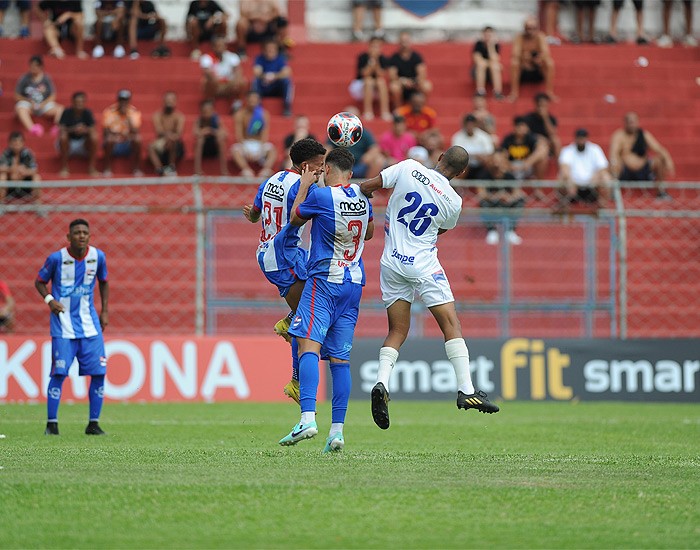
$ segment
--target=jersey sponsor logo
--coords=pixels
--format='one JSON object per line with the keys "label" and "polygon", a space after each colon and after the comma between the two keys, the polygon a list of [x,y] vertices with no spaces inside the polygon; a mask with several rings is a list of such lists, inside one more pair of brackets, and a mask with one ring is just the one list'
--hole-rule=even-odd
{"label": "jersey sponsor logo", "polygon": [[92,290],[91,286],[87,284],[77,285],[71,288],[61,289],[61,297],[80,296],[88,295],[92,294]]}
{"label": "jersey sponsor logo", "polygon": [[88,259],[86,263],[95,263],[98,261],[95,259]]}
{"label": "jersey sponsor logo", "polygon": [[419,171],[417,170],[413,170],[411,174],[413,178],[414,178],[420,183],[426,186],[430,184],[430,179],[425,175]]}
{"label": "jersey sponsor logo", "polygon": [[63,265],[70,265],[74,264],[74,261],[72,260],[65,260],[64,262],[63,260]]}
{"label": "jersey sponsor logo", "polygon": [[352,216],[358,216],[365,215],[367,211],[367,203],[364,199],[360,199],[357,201],[341,201],[339,204],[340,213],[343,215]]}
{"label": "jersey sponsor logo", "polygon": [[401,254],[395,249],[393,249],[391,256],[394,258],[398,259],[402,264],[407,265],[413,265],[415,260],[415,256],[410,256],[402,254]]}
{"label": "jersey sponsor logo", "polygon": [[269,198],[283,202],[285,193],[283,185],[279,185],[273,182],[268,182],[263,193],[263,196]]}

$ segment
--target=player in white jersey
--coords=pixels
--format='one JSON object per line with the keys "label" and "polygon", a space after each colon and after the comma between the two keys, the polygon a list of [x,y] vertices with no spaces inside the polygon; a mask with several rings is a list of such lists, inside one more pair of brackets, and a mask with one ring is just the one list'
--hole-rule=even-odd
{"label": "player in white jersey", "polygon": [[385,244],[380,263],[380,283],[383,301],[388,313],[389,332],[379,353],[379,365],[377,382],[371,392],[372,412],[375,423],[384,430],[389,427],[388,403],[389,395],[387,390],[391,373],[409,331],[411,305],[416,293],[430,310],[444,335],[446,353],[454,368],[458,386],[457,407],[465,409],[473,408],[485,413],[495,413],[500,409],[488,400],[484,392],[476,391],[471,381],[468,350],[462,335],[449,282],[438,259],[436,243],[438,235],[456,226],[461,211],[462,201],[449,182],[464,172],[468,166],[469,156],[464,148],[455,145],[442,154],[435,169],[428,169],[417,161],[408,159],[385,169],[376,177],[360,184],[362,192],[369,196],[380,188],[392,188],[393,193],[387,206],[385,224]]}
{"label": "player in white jersey", "polygon": [[290,211],[299,190],[300,175],[305,169],[315,174],[320,173],[325,153],[325,146],[311,138],[305,138],[294,143],[289,150],[293,168],[276,173],[260,185],[253,204],[243,206],[243,211],[246,218],[253,223],[261,222],[262,228],[256,253],[260,268],[269,282],[277,287],[280,294],[286,301],[290,308],[290,314],[276,323],[274,330],[292,344],[292,378],[284,389],[284,393],[299,403],[298,362],[297,355],[297,342],[287,334],[291,319],[297,308],[307,275],[306,266],[308,253],[299,247],[302,228],[288,225],[290,218]]}

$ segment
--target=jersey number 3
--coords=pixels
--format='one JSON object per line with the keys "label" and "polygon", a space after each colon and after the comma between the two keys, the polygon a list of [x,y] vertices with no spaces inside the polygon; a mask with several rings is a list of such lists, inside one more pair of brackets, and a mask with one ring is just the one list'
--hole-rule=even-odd
{"label": "jersey number 3", "polygon": [[[410,192],[405,195],[405,199],[409,204],[401,209],[398,214],[397,221],[406,226],[415,236],[419,236],[423,235],[430,225],[433,217],[439,212],[437,205],[433,203],[422,203],[422,198],[420,194],[416,192]],[[406,216],[414,212],[413,218],[409,221],[406,220]]]}
{"label": "jersey number 3", "polygon": [[359,220],[353,220],[348,223],[348,231],[351,233],[352,237],[353,250],[346,249],[344,252],[344,259],[347,261],[353,261],[357,253],[359,247],[362,234],[363,223]]}

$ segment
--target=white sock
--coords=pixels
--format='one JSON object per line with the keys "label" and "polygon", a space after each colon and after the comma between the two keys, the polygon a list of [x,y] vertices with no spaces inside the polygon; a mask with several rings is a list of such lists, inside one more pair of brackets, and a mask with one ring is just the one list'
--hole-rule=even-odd
{"label": "white sock", "polygon": [[335,435],[333,434],[339,433],[342,435],[343,431],[344,423],[332,423],[330,428],[329,435],[330,436]]}
{"label": "white sock", "polygon": [[377,376],[377,383],[381,382],[388,392],[390,375],[399,356],[399,352],[395,348],[385,346],[385,347],[380,348],[379,355],[379,364]]}
{"label": "white sock", "polygon": [[474,394],[475,390],[471,380],[469,365],[469,351],[463,338],[457,338],[445,342],[445,348],[447,356],[453,366],[457,380],[458,390],[466,394]]}
{"label": "white sock", "polygon": [[316,415],[315,411],[310,411],[312,412],[303,412],[301,413],[301,417],[300,424],[303,425],[310,424],[310,423],[315,421],[315,415]]}

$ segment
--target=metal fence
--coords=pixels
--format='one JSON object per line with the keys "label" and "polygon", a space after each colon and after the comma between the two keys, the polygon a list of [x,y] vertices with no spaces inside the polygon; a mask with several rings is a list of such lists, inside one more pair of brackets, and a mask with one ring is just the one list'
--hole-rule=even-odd
{"label": "metal fence", "polygon": [[[465,335],[475,337],[536,336],[543,337],[608,337],[697,336],[700,331],[700,183],[673,183],[670,200],[659,200],[649,183],[616,185],[608,208],[577,206],[561,210],[554,182],[526,182],[527,203],[523,209],[488,209],[501,237],[497,245],[485,243],[484,209],[479,209],[476,182],[455,182],[465,203],[459,226],[439,238],[440,257],[451,282]],[[208,177],[25,183],[21,185],[41,188],[41,203],[10,201],[0,205],[0,278],[8,283],[17,302],[16,331],[24,334],[46,331],[47,309],[32,286],[34,279],[46,256],[64,245],[69,221],[77,217],[87,218],[91,225],[92,244],[106,251],[111,280],[110,332],[124,334],[265,334],[286,311],[274,288],[263,279],[254,257],[259,228],[243,219],[241,205],[252,202],[258,185],[245,179]],[[365,249],[367,281],[357,333],[362,336],[383,336],[387,327],[379,292],[378,263],[384,241],[379,234]],[[436,336],[439,330],[427,311],[416,303],[412,328],[412,336]],[[516,226],[523,243],[516,246],[507,240],[506,232]],[[387,197],[379,195],[375,201],[378,220]]]}

